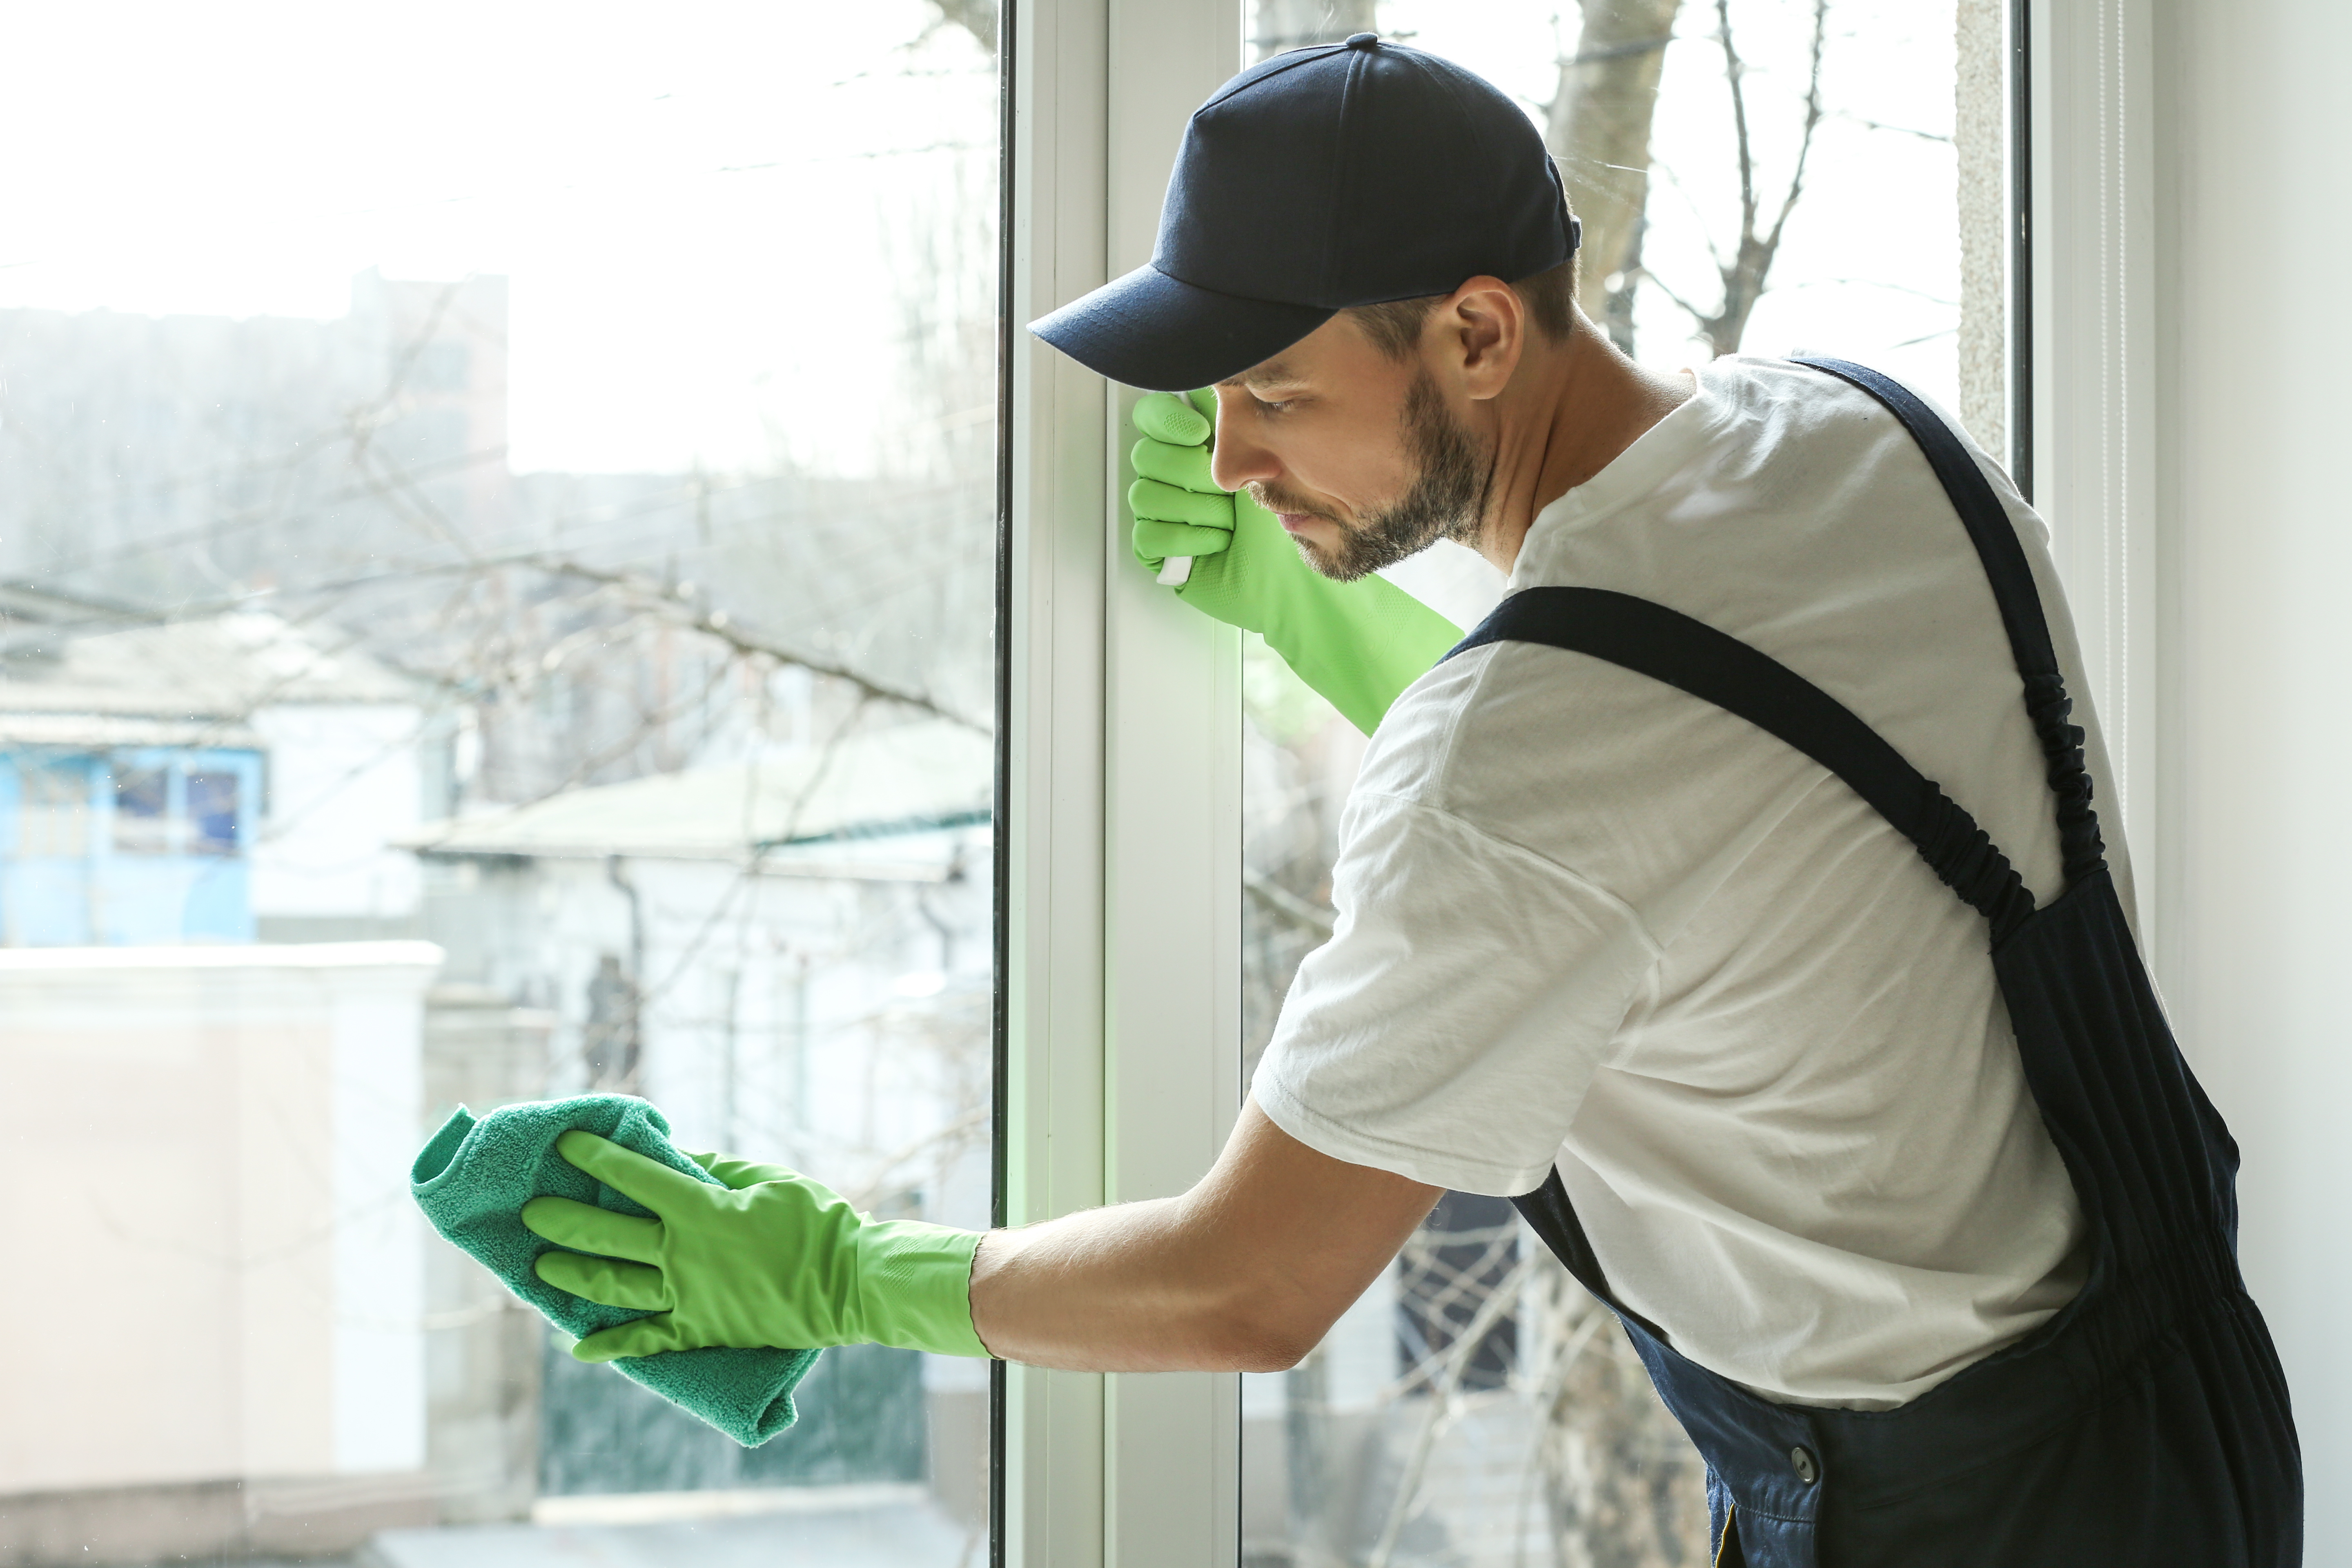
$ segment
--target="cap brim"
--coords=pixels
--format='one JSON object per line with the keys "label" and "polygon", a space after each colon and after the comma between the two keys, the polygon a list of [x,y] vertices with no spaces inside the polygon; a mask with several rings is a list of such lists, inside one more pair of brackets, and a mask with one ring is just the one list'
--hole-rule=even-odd
{"label": "cap brim", "polygon": [[1032,323],[1029,331],[1083,364],[1111,380],[1144,390],[1181,392],[1214,384],[1272,357],[1315,331],[1338,312],[1319,307],[1244,299],[1185,283],[1147,264]]}

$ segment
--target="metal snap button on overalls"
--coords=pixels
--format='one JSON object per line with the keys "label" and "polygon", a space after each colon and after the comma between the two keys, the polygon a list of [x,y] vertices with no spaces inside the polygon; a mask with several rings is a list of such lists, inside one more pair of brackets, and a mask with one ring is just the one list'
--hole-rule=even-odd
{"label": "metal snap button on overalls", "polygon": [[1790,1458],[1792,1470],[1800,1480],[1809,1486],[1814,1483],[1818,1478],[1818,1468],[1814,1458],[1807,1448],[1801,1446],[1790,1448]]}

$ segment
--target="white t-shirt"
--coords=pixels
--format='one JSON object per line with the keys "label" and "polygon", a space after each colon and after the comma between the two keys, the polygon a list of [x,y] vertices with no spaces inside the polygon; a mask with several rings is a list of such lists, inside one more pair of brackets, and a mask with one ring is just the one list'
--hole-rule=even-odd
{"label": "white t-shirt", "polygon": [[[2081,1212],[2024,1080],[1989,958],[1987,926],[1885,822],[1818,763],[1719,708],[1592,657],[1506,643],[1464,653],[1423,678],[1395,704],[1371,741],[1343,819],[1334,937],[1304,962],[1253,1087],[1274,1121],[1319,1152],[1440,1186],[1496,1195],[1530,1192],[1557,1166],[1616,1295],[1696,1362],[1779,1402],[1883,1408],[1904,1403],[2042,1323],[2079,1288]],[[2053,802],[1995,604],[1971,542],[1913,439],[1882,405],[1838,379],[1779,362],[1731,358],[1697,372],[1697,392],[1596,476],[1536,517],[1509,584],[1605,586],[1671,606],[1764,650],[1843,701],[1968,808],[2044,900],[2062,882]],[[2042,523],[1979,452],[2032,560],[2103,807],[2115,796]],[[2130,908],[2128,869],[2109,814],[2107,852]]]}

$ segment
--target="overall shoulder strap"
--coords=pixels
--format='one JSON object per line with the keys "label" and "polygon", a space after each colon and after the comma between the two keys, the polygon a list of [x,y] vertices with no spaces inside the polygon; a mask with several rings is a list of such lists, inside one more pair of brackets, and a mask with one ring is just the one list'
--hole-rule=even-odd
{"label": "overall shoulder strap", "polygon": [[1537,643],[1595,657],[1675,687],[1738,716],[1796,748],[1840,777],[1915,846],[1939,879],[1988,918],[1997,943],[2032,910],[2032,900],[2012,867],[1969,816],[1850,710],[1796,672],[1748,645],[1687,616],[1649,601],[1604,589],[1538,585],[1514,593],[1445,657],[1502,640]]}
{"label": "overall shoulder strap", "polygon": [[1873,369],[1834,358],[1801,356],[1792,362],[1839,377],[1874,397],[1902,423],[1923,452],[1972,541],[2000,613],[2023,687],[2027,710],[2048,763],[2046,779],[2055,797],[2065,883],[2070,886],[2104,866],[2104,854],[2083,752],[2084,730],[2066,721],[2072,710],[2027,557],[2003,507],[1963,443],[1927,405],[1900,384]]}

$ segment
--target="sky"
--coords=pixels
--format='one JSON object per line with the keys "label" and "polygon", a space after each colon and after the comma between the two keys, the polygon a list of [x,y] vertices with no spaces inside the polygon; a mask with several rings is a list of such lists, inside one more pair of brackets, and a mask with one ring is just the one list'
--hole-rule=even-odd
{"label": "sky", "polygon": [[[934,14],[921,0],[674,0],[664,6],[425,0],[390,9],[324,0],[211,0],[201,5],[142,4],[10,6],[0,77],[0,307],[331,318],[345,310],[352,276],[372,266],[399,279],[504,273],[512,279],[510,432],[519,471],[732,470],[788,461],[852,474],[887,463],[906,298],[928,286],[907,239],[946,205],[970,217],[989,203],[995,83],[977,46],[950,30],[910,50]],[[1952,48],[1950,0],[1836,0],[1827,75],[1835,115],[1816,143],[1811,180],[1748,346],[1843,353],[1883,365],[1951,404],[1958,281],[1950,145]],[[1690,5],[1669,56],[1658,119],[1649,261],[1693,297],[1709,293],[1705,237],[1727,235],[1736,208],[1722,71],[1706,5]],[[1387,0],[1383,28],[1473,67],[1533,103],[1550,93],[1563,5],[1545,0]],[[1809,6],[1803,0],[1734,0],[1733,19],[1755,64],[1753,114],[1768,177],[1785,171]],[[1680,313],[1654,293],[1640,313],[1643,358],[1673,366],[1696,358]]]}
{"label": "sky", "polygon": [[395,278],[511,277],[511,458],[518,470],[661,471],[761,466],[782,451],[813,467],[855,473],[874,463],[898,363],[873,344],[900,332],[893,242],[974,167],[985,176],[995,132],[995,84],[979,47],[952,32],[908,51],[933,14],[920,0],[747,4],[672,0],[661,6],[434,0],[362,7],[331,0],[207,0],[207,4],[10,5],[0,76],[0,307],[333,318],[346,310],[352,276],[373,266]]}

